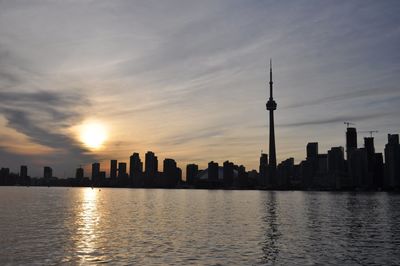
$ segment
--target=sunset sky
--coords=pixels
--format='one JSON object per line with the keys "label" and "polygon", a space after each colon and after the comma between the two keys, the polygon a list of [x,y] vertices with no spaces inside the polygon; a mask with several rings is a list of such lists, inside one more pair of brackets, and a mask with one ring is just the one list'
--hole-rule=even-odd
{"label": "sunset sky", "polygon": [[[305,156],[306,142],[319,141],[321,154],[333,146],[345,146],[345,121],[355,122],[358,130],[380,130],[375,139],[377,151],[382,152],[388,133],[400,133],[400,1],[121,1],[0,1],[0,167],[9,167],[16,173],[22,163],[28,165],[30,176],[42,175],[44,165],[52,166],[56,176],[73,176],[76,167],[103,161],[102,170],[108,170],[108,159],[127,161],[132,152],[139,152],[143,161],[146,150],[154,151],[159,158],[159,169],[164,158],[174,158],[183,169],[187,163],[198,163],[203,169],[211,159],[220,163],[226,160],[245,165],[249,170],[257,168],[261,150],[268,151],[268,115],[266,108],[269,58],[273,60],[274,96],[278,106],[275,117],[278,162],[291,156],[299,163]],[[363,146],[362,137],[370,135],[359,133],[358,145]],[[89,144],[99,138],[100,146]]]}

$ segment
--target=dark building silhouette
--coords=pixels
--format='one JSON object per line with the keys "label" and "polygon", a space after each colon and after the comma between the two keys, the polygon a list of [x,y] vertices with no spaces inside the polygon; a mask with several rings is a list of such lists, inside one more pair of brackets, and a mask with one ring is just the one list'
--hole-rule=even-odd
{"label": "dark building silhouette", "polygon": [[51,167],[45,166],[44,169],[43,177],[46,179],[49,179],[53,177],[53,172]]}
{"label": "dark building silhouette", "polygon": [[163,173],[164,177],[161,183],[161,185],[165,185],[168,187],[173,187],[177,185],[181,180],[180,181],[181,173],[177,166],[176,161],[172,159],[166,158],[163,162]]}
{"label": "dark building silhouette", "polygon": [[306,158],[309,159],[313,159],[311,158],[316,159],[318,156],[318,142],[311,142],[309,143],[308,143],[306,148],[307,156]]}
{"label": "dark building silhouette", "polygon": [[76,171],[75,178],[81,180],[84,178],[84,169],[81,167],[77,168]]}
{"label": "dark building silhouette", "polygon": [[197,177],[199,171],[198,166],[199,165],[193,164],[188,164],[186,168],[186,180],[187,184],[192,185],[194,185],[196,181],[196,177]]}
{"label": "dark building silhouette", "polygon": [[110,163],[110,177],[111,179],[115,179],[117,176],[117,160],[111,160]]}
{"label": "dark building silhouette", "polygon": [[344,157],[344,151],[343,147],[333,147],[328,151],[327,156],[327,168],[329,175],[329,176],[334,184],[334,188],[336,189],[340,189],[344,186],[348,186],[346,178],[347,173],[346,172],[346,165]]}
{"label": "dark building silhouette", "polygon": [[373,181],[373,185],[375,189],[383,189],[384,187],[384,167],[383,154],[381,153],[375,153],[374,156],[374,166]]}
{"label": "dark building silhouette", "polygon": [[238,177],[237,183],[237,187],[242,188],[247,188],[249,185],[248,174],[247,174],[245,166],[241,165],[237,167]]}
{"label": "dark building silhouette", "polygon": [[258,185],[264,187],[268,185],[272,185],[268,182],[268,175],[267,177],[268,169],[268,155],[264,153],[262,153],[260,157],[259,164],[259,172],[258,181]]}
{"label": "dark building silhouette", "polygon": [[234,179],[234,165],[232,162],[226,161],[223,164],[223,182],[225,187],[230,187],[233,185]]}
{"label": "dark building silhouette", "polygon": [[105,183],[106,177],[106,173],[105,171],[101,171],[100,170],[98,179],[99,185],[103,184],[104,181]]}
{"label": "dark building silhouette", "polygon": [[384,185],[386,189],[400,188],[400,153],[399,134],[388,134],[388,142],[385,146],[384,152],[385,154],[385,180]]}
{"label": "dark building silhouette", "polygon": [[158,174],[158,159],[153,152],[149,151],[148,151],[145,156],[145,177],[146,175],[145,183],[148,185],[154,185],[155,180]]}
{"label": "dark building silhouette", "polygon": [[28,176],[28,169],[26,165],[21,165],[20,168],[20,177],[23,178],[27,178]]}
{"label": "dark building silhouette", "polygon": [[294,179],[294,158],[288,158],[280,163],[277,167],[277,172],[279,177],[278,184],[277,184],[279,188],[287,188],[291,187],[292,180]]}
{"label": "dark building silhouette", "polygon": [[346,148],[347,160],[349,160],[351,153],[357,149],[357,133],[356,128],[350,127],[348,127],[346,133]]}
{"label": "dark building silhouette", "polygon": [[208,163],[208,181],[213,182],[219,181],[218,180],[218,170],[219,166],[217,162],[212,161]]}
{"label": "dark building silhouette", "polygon": [[138,153],[133,153],[130,157],[130,165],[129,170],[130,174],[130,178],[137,181],[141,178],[143,171],[143,164]]}
{"label": "dark building silhouette", "polygon": [[127,177],[127,164],[124,162],[119,162],[118,165],[118,178],[123,178]]}
{"label": "dark building silhouette", "polygon": [[271,185],[274,186],[276,185],[276,165],[277,167],[276,158],[275,136],[274,125],[274,110],[276,110],[277,106],[277,105],[273,98],[273,91],[272,70],[272,60],[270,60],[270,79],[269,83],[270,91],[270,96],[268,101],[266,105],[266,108],[269,112],[269,130],[270,128],[269,137],[269,171],[268,175],[271,180]]}
{"label": "dark building silhouette", "polygon": [[100,163],[96,163],[98,162],[92,164],[92,173],[91,177],[92,181],[97,181],[98,178],[100,173]]}
{"label": "dark building silhouette", "polygon": [[372,185],[369,183],[368,164],[367,153],[365,148],[360,148],[353,151],[352,152],[350,156],[350,160],[348,160],[349,167],[351,171],[350,173],[353,185],[355,188],[360,189],[366,189],[370,187]]}

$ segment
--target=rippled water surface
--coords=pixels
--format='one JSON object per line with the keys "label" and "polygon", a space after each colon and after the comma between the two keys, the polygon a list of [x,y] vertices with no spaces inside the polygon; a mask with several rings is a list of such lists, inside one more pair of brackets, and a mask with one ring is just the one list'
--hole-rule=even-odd
{"label": "rippled water surface", "polygon": [[240,191],[176,190],[110,189],[73,188],[0,187],[0,264],[97,264],[102,263],[148,265],[164,264],[247,265],[294,265],[332,264],[351,265],[400,265],[400,195],[383,193],[354,194],[350,193]]}

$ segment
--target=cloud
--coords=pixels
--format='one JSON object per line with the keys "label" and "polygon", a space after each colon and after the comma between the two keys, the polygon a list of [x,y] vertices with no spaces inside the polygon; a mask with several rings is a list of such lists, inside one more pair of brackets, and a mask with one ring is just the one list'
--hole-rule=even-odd
{"label": "cloud", "polygon": [[379,96],[379,97],[386,96],[398,95],[400,88],[394,87],[387,88],[371,88],[360,90],[354,90],[356,91],[351,90],[347,92],[339,94],[318,98],[312,98],[311,100],[305,101],[299,103],[291,104],[285,106],[286,109],[297,108],[307,106],[318,105],[322,105],[328,103],[341,101],[346,100],[351,100],[362,97],[366,97]]}
{"label": "cloud", "polygon": [[394,114],[394,112],[380,112],[378,113],[374,113],[355,115],[348,115],[329,117],[324,118],[315,120],[310,120],[294,122],[278,124],[279,127],[292,127],[313,126],[324,125],[338,123],[342,123],[345,121],[357,121],[372,120]]}
{"label": "cloud", "polygon": [[30,142],[42,145],[50,148],[54,151],[52,154],[42,155],[43,159],[59,167],[69,161],[79,162],[93,160],[93,158],[76,140],[69,136],[66,130],[83,118],[76,109],[89,104],[87,99],[78,93],[56,92],[45,91],[31,92],[14,92],[4,91],[0,93],[0,112],[6,119],[6,126],[15,130],[27,136]]}

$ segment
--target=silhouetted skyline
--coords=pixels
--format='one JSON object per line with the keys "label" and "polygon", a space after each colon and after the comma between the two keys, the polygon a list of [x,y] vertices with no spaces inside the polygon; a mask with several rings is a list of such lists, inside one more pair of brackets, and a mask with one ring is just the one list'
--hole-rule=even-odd
{"label": "silhouetted skyline", "polygon": [[343,146],[343,121],[355,122],[358,132],[378,130],[374,140],[378,152],[383,152],[387,134],[400,132],[399,112],[400,94],[398,77],[400,36],[398,29],[400,8],[398,1],[346,1],[329,3],[316,1],[200,1],[155,3],[151,2],[105,1],[66,3],[62,1],[34,2],[2,1],[0,7],[0,163],[17,173],[21,165],[27,165],[31,174],[42,175],[44,165],[51,166],[56,177],[73,176],[80,164],[87,172],[94,161],[105,165],[111,158],[128,163],[127,158],[134,152],[144,154],[148,149],[156,152],[160,163],[165,158],[174,158],[184,173],[187,164],[194,162],[204,169],[211,160],[221,164],[228,159],[242,164],[248,169],[259,169],[258,158],[261,150],[269,154],[265,102],[267,98],[265,66],[270,57],[274,59],[274,79],[279,85],[273,91],[280,107],[274,112],[277,158],[277,163],[292,156],[297,164],[305,157],[304,143],[317,140],[321,151],[329,150],[332,145]]}

